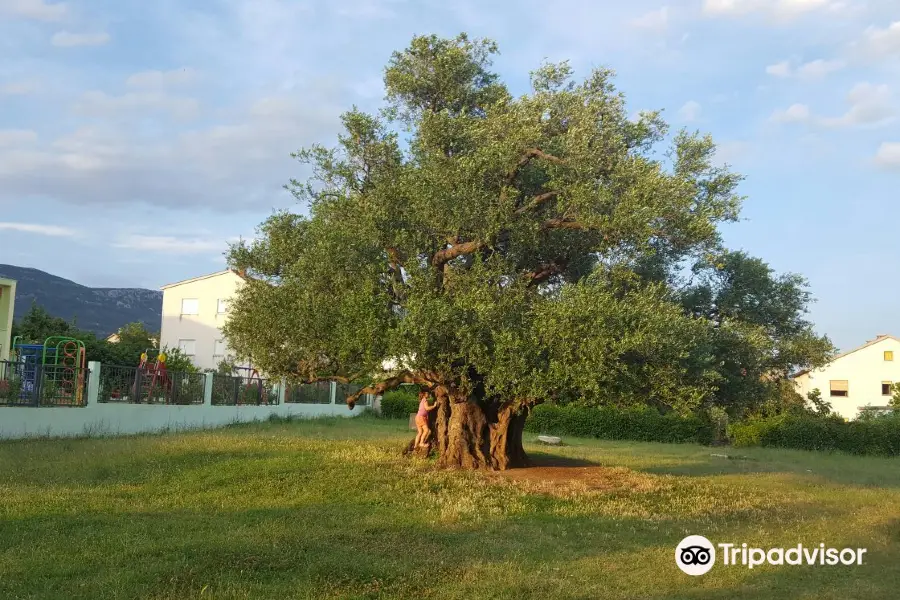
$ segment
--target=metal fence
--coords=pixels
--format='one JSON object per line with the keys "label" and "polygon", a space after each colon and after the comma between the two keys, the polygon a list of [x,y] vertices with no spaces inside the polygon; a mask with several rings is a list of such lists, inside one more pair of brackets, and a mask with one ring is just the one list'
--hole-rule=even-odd
{"label": "metal fence", "polygon": [[[331,382],[323,381],[314,383],[289,385],[286,391],[285,398],[285,403],[320,404],[331,404]],[[365,386],[352,384],[336,384],[335,397],[335,404],[344,405],[348,396],[361,390]],[[356,402],[356,406],[367,406],[370,402],[370,396],[366,394],[359,397]]]}
{"label": "metal fence", "polygon": [[203,373],[174,372],[168,371],[155,374],[141,368],[126,366],[103,365],[100,371],[100,379],[98,401],[102,403],[197,405],[203,404],[204,399],[205,377]]}
{"label": "metal fence", "polygon": [[[336,404],[346,404],[347,397],[363,389],[366,386],[351,383],[349,384],[337,384],[336,395]],[[367,406],[369,403],[369,394],[361,394],[356,401],[356,406]]]}
{"label": "metal fence", "polygon": [[318,404],[331,404],[331,386],[330,382],[318,382],[310,384],[289,385],[286,391],[285,398],[285,403]]}
{"label": "metal fence", "polygon": [[[96,401],[103,403],[174,405],[203,405],[205,396],[207,373],[167,372],[156,373],[133,366],[104,365],[100,368]],[[0,361],[0,406],[85,406],[87,402],[89,370],[59,365],[38,365],[22,362]],[[212,374],[211,404],[222,406],[251,405],[279,405],[279,381],[255,377]],[[288,385],[284,397],[286,403],[327,405],[332,403],[332,382]],[[335,384],[334,404],[344,405],[348,396],[359,391],[363,386],[356,384]],[[362,394],[357,401],[357,406],[368,406],[373,397]]]}
{"label": "metal fence", "polygon": [[271,380],[257,377],[247,377],[236,375],[229,375],[213,374],[211,405],[225,406],[246,405],[279,405],[279,395],[276,383]]}
{"label": "metal fence", "polygon": [[63,365],[46,365],[30,362],[0,361],[0,405],[15,406],[85,406],[87,393],[88,369]]}

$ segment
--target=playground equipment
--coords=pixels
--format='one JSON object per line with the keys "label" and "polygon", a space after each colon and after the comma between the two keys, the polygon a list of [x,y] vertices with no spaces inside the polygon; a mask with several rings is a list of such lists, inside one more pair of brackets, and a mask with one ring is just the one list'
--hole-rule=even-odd
{"label": "playground equipment", "polygon": [[141,355],[133,388],[133,396],[136,402],[152,402],[160,391],[166,397],[171,389],[171,380],[167,370],[165,353],[158,352],[154,359],[150,359],[150,353],[154,351],[148,348]]}
{"label": "playground equipment", "polygon": [[236,401],[237,404],[268,404],[268,398],[264,383],[257,369],[250,366],[244,367],[235,366],[232,371],[238,375],[244,384],[242,392],[240,392]]}
{"label": "playground equipment", "polygon": [[86,355],[84,342],[64,335],[47,337],[43,344],[24,343],[19,335],[13,339],[11,358],[17,375],[21,378],[22,384],[21,398],[26,398],[30,395],[37,393],[67,404],[81,405],[83,399],[86,368]]}

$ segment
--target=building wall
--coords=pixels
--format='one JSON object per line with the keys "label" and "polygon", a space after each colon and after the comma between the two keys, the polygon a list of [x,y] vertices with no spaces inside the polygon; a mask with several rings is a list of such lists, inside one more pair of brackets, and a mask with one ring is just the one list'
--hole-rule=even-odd
{"label": "building wall", "polygon": [[0,279],[0,361],[8,360],[10,351],[12,327],[14,314],[14,305],[16,286],[16,281],[7,279]]}
{"label": "building wall", "polygon": [[[194,355],[192,359],[195,365],[201,369],[214,368],[223,357],[214,356],[216,349],[216,341],[224,338],[220,330],[227,318],[227,314],[218,314],[218,299],[228,300],[233,296],[243,281],[238,275],[230,271],[224,273],[169,287],[163,290],[162,320],[160,334],[160,347],[178,347],[181,340],[194,340]],[[198,299],[198,315],[182,315],[182,299]],[[225,347],[223,352],[226,356],[230,351]]]}
{"label": "building wall", "polygon": [[[857,418],[860,409],[868,405],[875,406],[886,406],[890,400],[890,395],[882,395],[882,382],[900,382],[900,342],[891,338],[885,338],[880,341],[839,358],[822,368],[795,378],[796,389],[805,397],[811,390],[819,388],[823,399],[831,403],[834,412],[848,419]],[[830,396],[830,381],[848,381],[848,396]],[[885,361],[884,351],[893,351],[893,361]]]}

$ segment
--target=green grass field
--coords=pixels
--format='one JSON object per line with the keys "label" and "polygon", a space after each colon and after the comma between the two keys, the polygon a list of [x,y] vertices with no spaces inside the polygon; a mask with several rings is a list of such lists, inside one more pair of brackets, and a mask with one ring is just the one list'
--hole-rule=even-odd
{"label": "green grass field", "polygon": [[[544,464],[568,465],[497,474],[436,471],[427,461],[400,458],[400,448],[411,436],[403,423],[367,419],[251,424],[216,431],[109,439],[8,441],[0,443],[0,599],[143,598],[532,598],[900,598],[900,460],[761,449],[722,450],[697,446],[567,440],[567,446],[550,450],[529,444],[530,453]],[[868,548],[863,566],[716,567],[701,578],[684,575],[674,564],[674,546],[688,534],[763,547],[807,545]],[[709,456],[723,452],[744,457],[736,460]]]}

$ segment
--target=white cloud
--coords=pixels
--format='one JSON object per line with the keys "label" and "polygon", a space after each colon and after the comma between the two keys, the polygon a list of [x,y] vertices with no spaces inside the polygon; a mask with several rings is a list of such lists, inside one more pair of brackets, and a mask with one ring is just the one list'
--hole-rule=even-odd
{"label": "white cloud", "polygon": [[879,166],[892,169],[900,169],[900,142],[884,142],[879,147],[876,153],[875,162]]}
{"label": "white cloud", "polygon": [[831,0],[704,0],[702,11],[705,15],[712,17],[738,17],[756,14],[781,22],[788,21],[810,13],[821,12],[835,12],[846,8],[845,3]]}
{"label": "white cloud", "polygon": [[162,92],[152,91],[131,92],[118,96],[112,96],[100,91],[90,91],[83,94],[80,100],[75,104],[74,109],[79,114],[90,116],[107,117],[113,114],[130,113],[137,112],[145,114],[149,112],[167,112],[179,118],[189,118],[196,115],[199,109],[199,101],[193,98],[174,96]]}
{"label": "white cloud", "polygon": [[110,35],[104,32],[98,33],[85,33],[79,34],[66,31],[60,31],[53,35],[51,39],[52,45],[59,47],[99,46],[104,45],[110,41]]}
{"label": "white cloud", "polygon": [[890,88],[886,85],[875,85],[868,83],[859,83],[849,92],[846,100],[849,105],[847,112],[839,117],[822,119],[822,123],[827,126],[835,127],[882,124],[892,119],[895,115]]}
{"label": "white cloud", "polygon": [[6,222],[0,222],[0,230],[6,230],[17,231],[25,233],[30,233],[55,237],[74,237],[78,234],[73,230],[68,228],[58,226],[28,223]]}
{"label": "white cloud", "polygon": [[805,80],[820,79],[831,73],[835,72],[843,68],[847,64],[842,60],[832,60],[816,59],[799,65],[795,67],[791,61],[784,60],[766,67],[766,73],[775,77],[782,78],[796,77]]}
{"label": "white cloud", "polygon": [[188,67],[183,67],[168,71],[152,70],[135,73],[126,79],[126,85],[133,88],[156,89],[181,85],[187,85],[195,82],[198,77],[197,71]]}
{"label": "white cloud", "polygon": [[55,3],[49,4],[41,0],[0,0],[0,14],[4,13],[19,17],[36,20],[45,21],[58,21],[66,15],[67,11],[67,7],[65,3]]}
{"label": "white cloud", "polygon": [[900,21],[896,21],[884,28],[880,28],[872,26],[866,29],[863,34],[861,42],[854,45],[855,48],[859,49],[866,58],[877,60],[896,55],[900,55]]}
{"label": "white cloud", "polygon": [[222,253],[229,249],[225,239],[188,239],[168,236],[129,235],[123,237],[111,246],[118,248],[163,254],[182,255],[207,254],[217,252]]}
{"label": "white cloud", "polygon": [[770,118],[772,121],[782,123],[790,123],[807,121],[810,117],[810,110],[808,106],[803,104],[794,104],[784,110],[776,110]]}
{"label": "white cloud", "polygon": [[817,59],[806,63],[798,67],[796,73],[798,77],[806,79],[817,79],[842,69],[845,65],[844,61],[840,60],[831,60]]}
{"label": "white cloud", "polygon": [[27,147],[0,148],[0,204],[26,196],[57,198],[71,205],[117,207],[148,205],[177,210],[208,210],[220,214],[265,210],[294,204],[293,198],[281,187],[292,177],[305,178],[309,173],[290,156],[291,152],[315,142],[332,144],[339,127],[339,115],[346,108],[339,95],[332,94],[326,81],[311,80],[309,89],[289,95],[264,98],[235,113],[229,121],[161,136],[154,130],[146,131],[141,111],[125,112],[119,121],[108,118],[92,127],[84,127],[57,139]]}
{"label": "white cloud", "polygon": [[658,9],[649,12],[632,20],[631,23],[634,27],[660,33],[666,31],[668,27],[669,12],[668,7],[664,6]]}
{"label": "white cloud", "polygon": [[866,126],[871,127],[885,124],[893,120],[896,113],[890,89],[887,85],[875,85],[863,82],[853,87],[847,96],[846,101],[849,106],[845,114],[835,117],[826,117],[814,116],[808,106],[804,104],[795,104],[784,110],[776,110],[770,118],[773,122],[786,123],[808,122],[816,125],[833,128],[859,126]]}
{"label": "white cloud", "polygon": [[700,117],[702,107],[698,102],[691,100],[684,104],[678,111],[678,115],[681,120],[690,122],[695,121]]}
{"label": "white cloud", "polygon": [[792,68],[789,61],[783,61],[767,66],[765,70],[767,74],[777,77],[784,78],[790,77],[792,73]]}
{"label": "white cloud", "polygon": [[37,133],[31,130],[15,129],[4,130],[0,128],[0,147],[11,145],[21,145],[36,142],[38,138]]}

